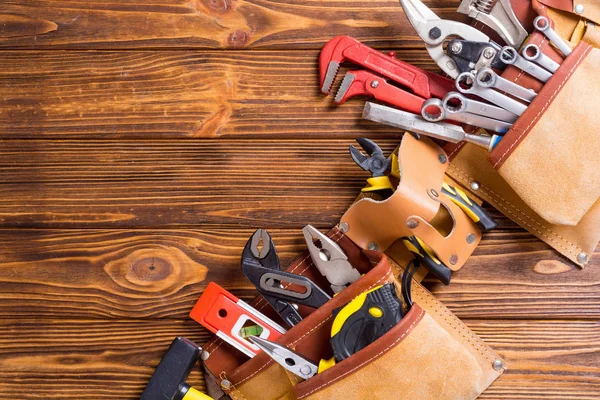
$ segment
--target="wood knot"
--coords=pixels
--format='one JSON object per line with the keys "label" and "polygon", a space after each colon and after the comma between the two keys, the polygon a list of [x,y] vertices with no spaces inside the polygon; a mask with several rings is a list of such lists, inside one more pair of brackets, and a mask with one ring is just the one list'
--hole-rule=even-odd
{"label": "wood knot", "polygon": [[223,13],[231,9],[232,3],[231,5],[231,0],[202,0],[205,6],[209,9],[215,12],[222,13]]}
{"label": "wood knot", "polygon": [[153,257],[147,257],[140,259],[133,262],[128,273],[128,280],[132,281],[136,280],[149,281],[151,282],[156,281],[163,280],[173,272],[173,268],[168,261],[161,258]]}
{"label": "wood knot", "polygon": [[561,274],[562,273],[568,272],[574,269],[568,265],[556,260],[540,260],[534,267],[534,272],[545,275]]}
{"label": "wood knot", "polygon": [[203,265],[191,259],[187,254],[177,247],[157,245],[151,245],[150,247],[136,248],[131,249],[124,255],[110,261],[104,266],[104,270],[111,279],[122,288],[136,291],[160,293],[174,292],[189,284],[203,281],[208,269]]}
{"label": "wood knot", "polygon": [[228,35],[227,42],[229,46],[235,48],[239,48],[244,47],[247,42],[249,38],[249,33],[244,31],[238,30],[232,32]]}

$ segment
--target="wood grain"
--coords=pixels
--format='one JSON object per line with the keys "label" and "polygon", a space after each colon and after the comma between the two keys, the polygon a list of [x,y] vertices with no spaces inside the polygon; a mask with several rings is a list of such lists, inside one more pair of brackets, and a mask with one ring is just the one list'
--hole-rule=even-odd
{"label": "wood grain", "polygon": [[[189,320],[174,321],[170,320],[137,321],[133,320],[55,320],[43,319],[39,321],[5,319],[0,321],[0,375],[2,382],[2,398],[38,399],[42,393],[45,399],[134,399],[140,394],[162,356],[175,336],[185,336],[201,344],[206,340],[207,334],[199,325]],[[480,397],[487,400],[526,399],[567,399],[588,400],[597,399],[600,394],[600,353],[597,348],[600,338],[600,326],[597,322],[575,321],[515,321],[507,322],[480,320],[466,320],[467,325],[494,346],[509,365],[509,370]],[[203,391],[204,386],[199,372],[195,369],[188,381]],[[26,348],[14,344],[15,331],[19,333],[20,340],[27,343]]]}
{"label": "wood grain", "polygon": [[[389,137],[397,134],[398,130],[361,119],[364,98],[357,97],[338,107],[332,106],[333,96],[320,95],[317,65],[318,51],[172,52],[129,52],[10,52],[1,54],[2,70],[0,74],[0,139],[7,139],[148,139],[249,137],[266,136],[273,138],[340,137],[355,137],[366,133]],[[401,51],[396,56],[406,61],[435,70],[435,65],[425,51]],[[343,67],[338,77],[339,82],[347,69]]]}
{"label": "wood grain", "polygon": [[[16,24],[10,24],[0,31],[0,47],[28,49],[103,49],[112,48],[138,49],[175,48],[218,49],[257,48],[268,49],[318,49],[329,39],[338,35],[354,36],[368,43],[398,48],[410,46],[422,47],[422,43],[407,20],[398,2],[393,0],[372,2],[349,0],[338,2],[326,2],[306,0],[279,1],[249,0],[131,0],[126,2],[69,0],[58,1],[44,0],[29,1],[21,0],[5,0],[0,7],[0,19],[15,18],[37,19],[46,21],[58,27],[51,31],[39,29],[36,35]],[[465,16],[455,12],[460,0],[426,1],[441,18],[465,20]]]}
{"label": "wood grain", "polygon": [[[214,281],[246,300],[257,294],[240,271],[239,262],[242,250],[253,229],[237,229],[181,230],[45,230],[0,230],[0,318],[34,318],[39,315],[54,318],[120,318],[184,320],[209,281]],[[540,262],[561,262],[554,252],[530,235],[506,230],[486,235],[475,253],[462,270],[454,275],[452,285],[447,288],[428,280],[427,285],[441,301],[461,318],[482,317],[496,319],[551,318],[599,319],[600,315],[600,284],[598,280],[600,254],[595,254],[590,265],[582,271],[573,266],[570,272],[553,275],[535,273],[533,267]],[[299,226],[295,229],[270,230],[278,251],[282,265],[286,265],[306,248]]]}
{"label": "wood grain", "polygon": [[[351,140],[298,140],[279,142],[255,139],[251,140],[155,141],[141,145],[137,142],[27,141],[7,141],[0,149],[0,173],[3,179],[0,189],[0,226],[7,227],[92,227],[240,226],[296,227],[310,223],[323,227],[333,227],[358,194],[368,175],[354,164],[347,152]],[[398,141],[381,141],[382,146],[390,152]]]}

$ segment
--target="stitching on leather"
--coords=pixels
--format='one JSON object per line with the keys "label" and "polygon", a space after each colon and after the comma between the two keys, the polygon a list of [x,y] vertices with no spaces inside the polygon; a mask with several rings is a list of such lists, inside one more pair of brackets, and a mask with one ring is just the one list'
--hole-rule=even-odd
{"label": "stitching on leather", "polygon": [[[221,346],[224,342],[222,339],[218,338],[210,343],[205,350],[209,353],[209,356]],[[268,303],[261,296],[255,307],[257,309],[260,311],[264,309]],[[310,259],[310,253],[305,258],[300,261],[296,266],[289,271],[293,273],[301,266],[305,263],[307,259]],[[338,231],[330,238],[336,242],[337,244],[343,236],[342,232]],[[313,264],[312,260],[300,273],[301,274],[305,272]],[[213,344],[217,344],[212,350],[208,350]],[[290,283],[288,286],[292,284]]]}
{"label": "stitching on leather", "polygon": [[[431,313],[437,315],[445,320],[447,324],[463,337],[471,347],[483,357],[491,363],[496,360],[497,357],[490,347],[485,344],[485,342],[476,335],[455,315],[446,307],[445,307],[439,302],[417,281],[413,280],[414,287],[417,289],[416,297],[420,299],[423,303],[428,304],[431,309]],[[391,260],[392,265],[394,264]]]}
{"label": "stitching on leather", "polygon": [[314,393],[324,387],[332,384],[336,382],[377,358],[383,354],[387,352],[398,343],[404,339],[409,333],[411,333],[416,324],[420,323],[422,316],[425,314],[423,309],[420,313],[414,322],[408,327],[406,331],[386,348],[381,351],[377,354],[346,372],[338,376],[330,381],[323,384],[315,388],[309,392],[297,398],[300,400]]}
{"label": "stitching on leather", "polygon": [[[535,227],[516,214],[500,204],[496,207],[501,207],[503,211],[507,212],[517,219],[522,222],[522,224],[535,231],[541,236],[555,244],[569,254],[577,254],[583,251],[583,249],[563,237],[554,231],[540,223],[506,200],[500,195],[491,189],[483,185],[481,185],[480,191],[487,192],[490,197],[494,197],[515,210],[523,216],[531,221],[557,238],[564,243],[562,244]],[[469,174],[456,166],[451,164],[450,166],[457,174],[462,176],[466,180],[470,180],[471,178]],[[569,247],[573,248],[575,252],[569,251]],[[565,247],[565,243],[570,246]]]}
{"label": "stitching on leather", "polygon": [[[328,317],[312,328],[300,337],[294,341],[289,344],[290,347],[298,343],[308,336],[332,318],[330,314]],[[391,270],[386,274],[374,283],[369,286],[368,290],[376,286],[383,281],[388,279],[392,274]],[[241,384],[254,376],[268,364],[273,360],[271,358],[265,365],[253,373],[249,376],[238,382],[237,381],[237,385]]]}
{"label": "stitching on leather", "polygon": [[547,109],[574,72],[579,65],[580,65],[584,58],[591,51],[592,47],[590,45],[586,50],[580,57],[570,70],[569,73],[548,99],[545,105],[540,110],[536,116],[531,120],[529,124],[511,144],[509,148],[501,155],[494,165],[495,168],[497,168],[499,164],[503,162],[506,157],[508,153],[510,153],[514,146],[518,144],[524,135],[529,132],[529,128],[537,122],[546,109]]}
{"label": "stitching on leather", "polygon": [[265,364],[261,367],[255,371],[253,373],[242,380],[236,383],[236,385],[240,385],[250,379],[268,366],[274,362],[273,359],[269,358]]}

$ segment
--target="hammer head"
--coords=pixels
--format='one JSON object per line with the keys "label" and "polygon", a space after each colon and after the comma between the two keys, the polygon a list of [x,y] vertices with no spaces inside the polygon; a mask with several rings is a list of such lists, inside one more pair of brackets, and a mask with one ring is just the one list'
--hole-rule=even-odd
{"label": "hammer head", "polygon": [[200,354],[200,347],[186,338],[178,337],[172,343],[164,357],[163,357],[147,385],[140,399],[141,400],[171,400],[178,392],[182,384],[184,384],[191,370],[199,358]]}

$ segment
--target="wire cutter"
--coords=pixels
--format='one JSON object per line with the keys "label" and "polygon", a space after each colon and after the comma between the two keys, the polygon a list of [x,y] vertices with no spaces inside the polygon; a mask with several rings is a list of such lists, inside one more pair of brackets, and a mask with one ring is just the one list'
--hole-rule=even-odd
{"label": "wire cutter", "polygon": [[453,59],[445,53],[443,45],[447,38],[456,36],[463,39],[476,42],[490,42],[490,38],[479,30],[471,26],[455,21],[441,19],[432,11],[419,0],[399,0],[409,21],[418,34],[425,43],[426,48],[432,58],[444,72],[446,72],[450,77],[455,78],[462,72],[459,67]]}
{"label": "wire cutter", "polygon": [[352,283],[360,278],[361,274],[350,263],[346,255],[339,245],[311,225],[307,225],[302,230],[311,257],[313,262],[321,274],[326,277],[329,282],[334,293],[338,293]]}
{"label": "wire cutter", "polygon": [[287,370],[304,379],[309,379],[318,373],[318,365],[312,361],[305,358],[296,352],[283,345],[255,336],[250,336],[249,340],[253,343],[269,356],[276,362]]}
{"label": "wire cutter", "polygon": [[[275,247],[268,232],[263,229],[258,229],[247,242],[242,253],[241,266],[243,274],[250,280],[265,299],[289,325],[293,326],[303,320],[294,304],[302,304],[316,309],[332,298],[307,277],[280,270],[280,264]],[[262,241],[262,249],[257,248]]]}

